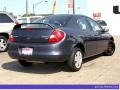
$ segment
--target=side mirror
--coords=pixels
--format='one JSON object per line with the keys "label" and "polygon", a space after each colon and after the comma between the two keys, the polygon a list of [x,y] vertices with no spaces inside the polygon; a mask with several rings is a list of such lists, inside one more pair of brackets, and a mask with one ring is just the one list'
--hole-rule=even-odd
{"label": "side mirror", "polygon": [[103,30],[103,32],[108,32],[109,30],[109,28],[108,27],[104,27]]}

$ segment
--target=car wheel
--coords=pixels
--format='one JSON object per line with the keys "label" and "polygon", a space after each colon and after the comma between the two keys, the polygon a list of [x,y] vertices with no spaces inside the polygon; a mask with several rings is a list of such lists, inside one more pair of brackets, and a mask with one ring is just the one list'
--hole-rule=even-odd
{"label": "car wheel", "polygon": [[82,56],[83,57],[82,51],[78,48],[74,48],[74,49],[70,58],[70,60],[68,60],[68,64],[69,68],[73,71],[79,71],[82,65],[82,58],[83,60]]}
{"label": "car wheel", "polygon": [[112,56],[114,54],[115,50],[115,46],[114,42],[110,42],[107,49],[103,54],[106,56]]}
{"label": "car wheel", "polygon": [[20,64],[21,65],[25,67],[33,66],[32,65],[32,63],[30,62],[28,62],[24,60],[18,60],[18,61]]}
{"label": "car wheel", "polygon": [[3,36],[0,36],[0,52],[5,52],[7,49],[7,38]]}

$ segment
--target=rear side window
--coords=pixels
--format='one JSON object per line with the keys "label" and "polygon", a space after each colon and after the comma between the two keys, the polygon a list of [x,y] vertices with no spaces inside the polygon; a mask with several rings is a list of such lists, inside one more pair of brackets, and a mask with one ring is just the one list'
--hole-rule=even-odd
{"label": "rear side window", "polygon": [[0,14],[0,23],[13,23],[13,21],[8,15],[4,14]]}
{"label": "rear side window", "polygon": [[55,15],[57,16],[50,16],[40,19],[39,19],[33,23],[45,23],[56,26],[57,27],[65,26],[70,18],[72,16],[61,16],[57,15],[59,16]]}

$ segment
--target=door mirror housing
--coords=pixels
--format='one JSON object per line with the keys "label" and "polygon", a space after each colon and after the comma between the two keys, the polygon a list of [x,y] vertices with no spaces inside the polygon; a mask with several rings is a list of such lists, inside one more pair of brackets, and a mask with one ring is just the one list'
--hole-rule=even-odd
{"label": "door mirror housing", "polygon": [[109,28],[108,27],[104,27],[102,31],[104,32],[108,32],[109,30]]}

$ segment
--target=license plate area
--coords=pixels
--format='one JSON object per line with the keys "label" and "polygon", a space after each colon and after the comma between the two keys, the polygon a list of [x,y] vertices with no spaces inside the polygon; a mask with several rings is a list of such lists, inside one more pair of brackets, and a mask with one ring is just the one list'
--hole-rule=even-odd
{"label": "license plate area", "polygon": [[20,53],[19,51],[19,54],[24,55],[33,55],[33,48],[27,48],[29,47],[25,48],[21,48],[20,52],[21,51]]}

